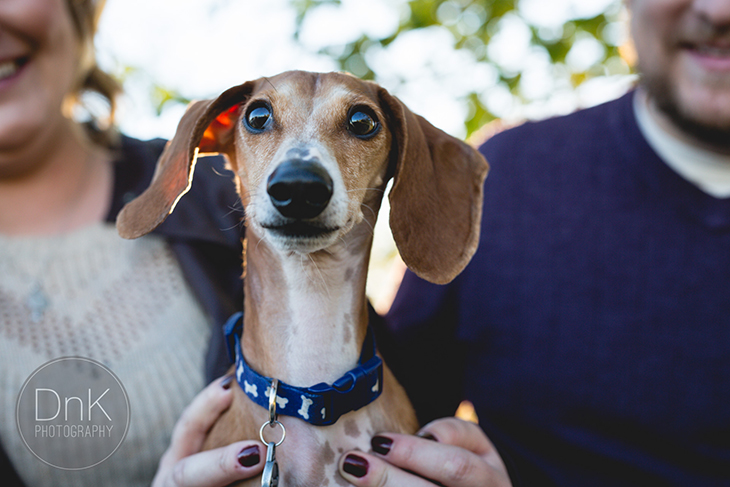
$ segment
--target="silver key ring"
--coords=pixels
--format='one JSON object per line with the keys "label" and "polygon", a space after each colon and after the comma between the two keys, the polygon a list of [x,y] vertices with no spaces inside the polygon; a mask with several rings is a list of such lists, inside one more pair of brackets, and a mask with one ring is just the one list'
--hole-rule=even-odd
{"label": "silver key ring", "polygon": [[273,428],[277,425],[281,427],[282,431],[282,436],[279,442],[275,443],[275,447],[280,446],[283,442],[286,436],[286,430],[284,426],[281,422],[275,420],[264,423],[260,429],[260,438],[262,443],[266,444],[270,443],[265,440],[263,433],[266,426],[269,425]]}

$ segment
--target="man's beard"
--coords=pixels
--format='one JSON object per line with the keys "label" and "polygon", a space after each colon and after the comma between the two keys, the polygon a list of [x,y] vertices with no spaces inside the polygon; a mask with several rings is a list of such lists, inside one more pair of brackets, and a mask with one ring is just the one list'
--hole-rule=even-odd
{"label": "man's beard", "polygon": [[666,78],[657,76],[642,77],[641,82],[658,109],[667,116],[676,127],[697,141],[723,152],[730,152],[730,125],[715,124],[699,120],[683,110],[678,98]]}
{"label": "man's beard", "polygon": [[683,132],[699,142],[721,152],[730,153],[730,122],[724,124],[720,122],[715,123],[699,120],[682,107],[677,95],[670,83],[665,77],[655,76],[642,76],[641,82],[658,109],[667,116],[674,125]]}

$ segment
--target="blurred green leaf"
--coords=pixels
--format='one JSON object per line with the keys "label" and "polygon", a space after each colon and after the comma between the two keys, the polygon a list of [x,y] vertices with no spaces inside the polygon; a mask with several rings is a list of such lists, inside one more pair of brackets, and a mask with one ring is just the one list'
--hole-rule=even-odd
{"label": "blurred green leaf", "polygon": [[171,102],[186,105],[192,101],[173,90],[171,90],[156,83],[152,85],[151,100],[157,116],[160,116],[166,104]]}

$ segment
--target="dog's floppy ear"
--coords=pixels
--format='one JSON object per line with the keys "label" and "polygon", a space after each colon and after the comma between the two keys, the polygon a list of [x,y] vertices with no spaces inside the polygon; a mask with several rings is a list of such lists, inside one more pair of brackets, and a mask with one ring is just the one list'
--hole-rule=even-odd
{"label": "dog's floppy ear", "polygon": [[249,96],[253,89],[253,82],[249,82],[226,90],[217,99],[194,102],[190,104],[178,125],[175,135],[165,148],[158,161],[151,184],[142,194],[123,208],[117,218],[117,230],[122,237],[132,239],[145,235],[161,224],[173,210],[178,200],[190,189],[196,161],[199,152],[216,152],[231,153],[234,129],[238,106]]}
{"label": "dog's floppy ear", "polygon": [[390,205],[390,225],[397,247],[406,265],[420,277],[434,283],[445,284],[457,276],[469,262],[478,245],[482,210],[483,184],[489,167],[486,161],[474,148],[436,128],[423,118],[414,114],[398,99],[382,88],[379,94],[394,139],[391,157],[395,162],[393,187],[389,195]]}

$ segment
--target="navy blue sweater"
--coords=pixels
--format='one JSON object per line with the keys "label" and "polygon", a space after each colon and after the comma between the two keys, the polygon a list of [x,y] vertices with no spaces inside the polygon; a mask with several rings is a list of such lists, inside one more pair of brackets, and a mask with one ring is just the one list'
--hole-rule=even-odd
{"label": "navy blue sweater", "polygon": [[514,482],[527,486],[730,486],[730,201],[709,197],[668,168],[644,141],[634,118],[631,93],[615,101],[563,117],[524,125],[493,137],[480,149],[493,167],[486,181],[481,243],[473,261],[454,282],[446,286],[430,285],[408,272],[387,320],[396,341],[385,348],[387,359],[409,391],[423,421],[452,413],[462,397],[473,401],[481,424],[507,461]]}

